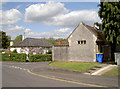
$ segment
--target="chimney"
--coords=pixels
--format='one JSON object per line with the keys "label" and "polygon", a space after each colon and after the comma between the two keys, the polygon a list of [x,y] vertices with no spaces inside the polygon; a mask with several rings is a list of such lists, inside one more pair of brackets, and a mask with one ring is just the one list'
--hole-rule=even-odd
{"label": "chimney", "polygon": [[10,41],[10,46],[12,46],[13,45],[13,41]]}
{"label": "chimney", "polygon": [[58,41],[58,45],[61,45],[61,41],[59,39]]}
{"label": "chimney", "polygon": [[25,31],[22,36],[22,42],[25,38]]}

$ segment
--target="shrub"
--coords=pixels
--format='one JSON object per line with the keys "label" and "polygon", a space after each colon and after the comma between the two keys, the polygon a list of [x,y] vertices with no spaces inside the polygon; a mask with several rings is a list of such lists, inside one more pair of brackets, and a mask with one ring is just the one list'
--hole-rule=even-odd
{"label": "shrub", "polygon": [[[3,61],[11,61],[22,62],[26,62],[26,54],[22,53],[10,53],[10,57],[8,53],[4,53],[3,55],[2,53],[2,57]],[[29,61],[32,62],[36,62],[47,61],[51,61],[52,59],[52,55],[50,54],[38,54],[34,55],[29,55]]]}
{"label": "shrub", "polygon": [[2,53],[2,61],[11,61],[24,62],[26,61],[26,54],[20,53],[10,53],[10,57],[8,53],[4,53],[3,55]]}
{"label": "shrub", "polygon": [[32,62],[36,62],[47,61],[51,61],[52,59],[52,55],[48,54],[37,54],[35,55],[30,55],[29,57],[29,61]]}
{"label": "shrub", "polygon": [[2,58],[1,56],[2,60],[3,61],[12,61],[12,60],[9,55],[8,53],[5,53],[1,54]]}
{"label": "shrub", "polygon": [[17,53],[17,50],[15,49],[14,48],[13,53]]}
{"label": "shrub", "polygon": [[48,50],[47,54],[52,54],[52,50]]}
{"label": "shrub", "polygon": [[14,61],[21,62],[26,62],[26,54],[22,53],[11,53],[11,55],[10,55],[12,60]]}

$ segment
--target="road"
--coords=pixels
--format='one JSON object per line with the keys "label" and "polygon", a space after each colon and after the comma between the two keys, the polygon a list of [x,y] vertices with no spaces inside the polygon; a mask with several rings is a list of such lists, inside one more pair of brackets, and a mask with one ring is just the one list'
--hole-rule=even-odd
{"label": "road", "polygon": [[118,78],[116,77],[110,78],[112,77],[100,76],[93,76],[85,75],[78,73],[71,72],[67,71],[57,70],[51,70],[47,63],[42,62],[34,63],[27,63],[9,62],[3,62],[2,65],[2,87],[118,87]]}

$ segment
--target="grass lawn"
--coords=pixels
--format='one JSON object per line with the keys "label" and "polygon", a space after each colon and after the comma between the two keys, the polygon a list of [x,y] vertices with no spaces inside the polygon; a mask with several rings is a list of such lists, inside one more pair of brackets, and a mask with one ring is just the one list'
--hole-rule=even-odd
{"label": "grass lawn", "polygon": [[113,76],[120,75],[120,66],[119,68],[115,68],[103,74],[104,75]]}
{"label": "grass lawn", "polygon": [[75,70],[78,71],[83,72],[92,67],[98,65],[100,65],[100,63],[86,63],[72,62],[53,62],[48,65],[53,66],[65,69]]}

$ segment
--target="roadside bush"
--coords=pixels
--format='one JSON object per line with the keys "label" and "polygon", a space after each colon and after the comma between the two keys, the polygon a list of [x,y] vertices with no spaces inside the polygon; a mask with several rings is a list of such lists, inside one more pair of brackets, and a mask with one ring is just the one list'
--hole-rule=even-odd
{"label": "roadside bush", "polygon": [[2,58],[2,61],[12,61],[21,62],[25,62],[26,60],[26,54],[20,53],[10,53],[10,57],[8,53],[3,53],[5,54],[1,54]]}
{"label": "roadside bush", "polygon": [[29,61],[32,62],[36,62],[47,61],[51,61],[52,59],[52,55],[48,54],[37,54],[35,55],[30,55],[29,57]]}
{"label": "roadside bush", "polygon": [[13,53],[17,53],[17,50],[15,49],[14,48]]}
{"label": "roadside bush", "polygon": [[8,53],[2,53],[4,54],[0,54],[2,57],[1,56],[1,61],[12,61],[12,60],[9,55]]}
{"label": "roadside bush", "polygon": [[11,55],[10,55],[12,60],[14,61],[21,62],[26,62],[26,54],[22,53],[11,53]]}
{"label": "roadside bush", "polygon": [[[11,61],[22,62],[26,62],[26,54],[22,53],[10,53],[10,57],[8,53],[3,53],[5,54],[1,54],[2,58],[2,60],[0,59],[2,61]],[[36,62],[47,61],[51,61],[52,59],[52,55],[50,54],[37,54],[35,55],[29,55],[29,62]]]}
{"label": "roadside bush", "polygon": [[48,50],[47,54],[52,54],[52,50]]}

